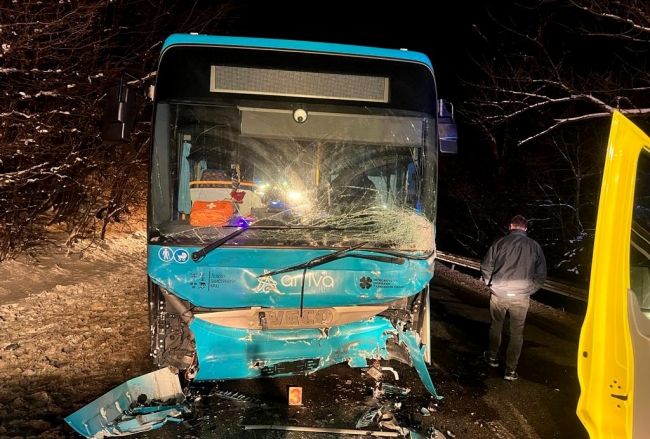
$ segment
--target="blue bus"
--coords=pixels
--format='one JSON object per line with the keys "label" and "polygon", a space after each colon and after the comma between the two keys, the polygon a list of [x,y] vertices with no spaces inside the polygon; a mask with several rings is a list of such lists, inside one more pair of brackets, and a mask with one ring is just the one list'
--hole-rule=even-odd
{"label": "blue bus", "polygon": [[[397,359],[414,367],[431,395],[438,396],[426,367],[430,360],[429,284],[434,272],[438,151],[454,153],[457,145],[452,106],[438,99],[431,61],[424,54],[410,51],[313,42],[182,34],[175,34],[165,40],[160,57],[155,88],[148,210],[148,270],[151,340],[151,356],[160,370],[129,381],[66,419],[83,436],[141,431],[123,411],[140,393],[157,400],[180,392],[179,373],[184,383],[308,374],[338,363],[362,369],[383,360]],[[183,409],[172,405],[149,419],[151,429],[182,413]],[[127,138],[129,121],[121,116],[112,122],[112,141]],[[120,109],[130,95],[122,91]]]}

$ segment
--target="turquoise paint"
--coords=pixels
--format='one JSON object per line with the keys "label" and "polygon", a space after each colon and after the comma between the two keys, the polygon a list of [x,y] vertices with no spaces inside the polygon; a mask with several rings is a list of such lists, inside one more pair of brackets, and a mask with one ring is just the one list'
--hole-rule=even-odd
{"label": "turquoise paint", "polygon": [[340,44],[292,40],[256,38],[244,37],[203,35],[179,34],[172,34],[164,41],[162,52],[175,45],[218,46],[267,49],[272,50],[296,51],[346,55],[393,59],[404,61],[417,62],[425,65],[431,70],[433,69],[430,59],[424,54],[412,51]]}
{"label": "turquoise paint", "polygon": [[[197,306],[212,308],[270,307],[293,308],[299,307],[302,276],[302,271],[280,274],[270,277],[256,278],[266,272],[300,263],[332,252],[332,250],[239,248],[223,247],[215,250],[197,263],[188,258],[184,260],[175,256],[189,254],[199,249],[195,247],[163,247],[148,245],[148,274],[154,282],[181,298]],[[432,278],[433,260],[407,260],[401,265],[355,258],[339,259],[307,271],[304,295],[304,307],[323,307],[386,303],[398,299],[410,296],[422,290]]]}
{"label": "turquoise paint", "polygon": [[[397,337],[397,341],[405,346],[413,364],[427,390],[435,397],[440,399],[433,384],[424,359],[425,347],[420,345],[417,334],[412,331],[402,331],[395,328],[387,317],[377,316],[371,318],[333,327],[326,333],[318,329],[266,330],[251,330],[221,326],[196,318],[191,321],[189,326],[195,337],[199,369],[195,381],[255,378],[263,376],[263,368],[271,368],[280,363],[315,359],[319,360],[318,364],[303,373],[312,373],[335,364],[346,362],[352,367],[367,367],[367,359],[390,359],[385,345],[390,338]],[[291,374],[278,373],[271,376],[283,376]]]}
{"label": "turquoise paint", "polygon": [[[184,397],[177,374],[165,368],[128,380],[65,418],[65,422],[79,434],[84,437],[95,438],[110,436],[120,436],[158,429],[168,422],[180,422],[180,416],[190,411],[184,401]],[[131,405],[142,394],[147,395],[147,401],[175,399],[178,403],[153,407],[144,407],[131,409]]]}
{"label": "turquoise paint", "polygon": [[419,336],[413,331],[403,331],[398,333],[399,340],[406,348],[414,367],[418,373],[424,385],[431,394],[438,399],[443,399],[437,393],[434,385],[427,369],[425,359],[425,353],[426,347],[421,345],[419,341]]}
{"label": "turquoise paint", "polygon": [[[279,363],[309,359],[320,359],[318,366],[308,371],[311,373],[338,363],[347,362],[353,367],[367,367],[366,358],[389,358],[385,342],[397,332],[388,319],[380,316],[331,328],[327,335],[319,329],[270,330],[250,330],[220,326],[195,318],[189,325],[195,336],[199,368],[195,381],[223,379],[255,378],[262,376],[262,366],[271,367]],[[286,374],[272,375],[281,376]]]}

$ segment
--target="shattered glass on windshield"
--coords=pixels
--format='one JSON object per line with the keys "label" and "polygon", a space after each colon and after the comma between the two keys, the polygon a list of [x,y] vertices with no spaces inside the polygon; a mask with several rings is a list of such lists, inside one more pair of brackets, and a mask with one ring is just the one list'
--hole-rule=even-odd
{"label": "shattered glass on windshield", "polygon": [[249,231],[230,240],[227,245],[325,247],[344,247],[367,241],[369,248],[393,249],[428,254],[433,251],[433,220],[435,213],[435,154],[426,154],[435,141],[433,121],[420,113],[341,106],[312,105],[308,108],[271,107],[269,103],[240,102],[228,105],[158,104],[152,171],[152,239],[203,245],[227,235],[237,227],[250,227]]}

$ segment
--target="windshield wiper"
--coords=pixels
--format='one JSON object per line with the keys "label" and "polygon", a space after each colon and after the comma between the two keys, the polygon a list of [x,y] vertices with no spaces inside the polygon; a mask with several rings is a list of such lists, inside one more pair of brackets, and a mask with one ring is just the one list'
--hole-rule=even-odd
{"label": "windshield wiper", "polygon": [[290,230],[294,229],[301,230],[340,230],[342,229],[331,227],[296,226],[289,225],[279,226],[253,226],[241,227],[227,235],[209,244],[200,250],[192,253],[191,257],[194,262],[198,262],[203,259],[206,255],[230,240],[250,229],[265,230]]}
{"label": "windshield wiper", "polygon": [[191,254],[191,257],[194,262],[198,262],[203,259],[206,255],[217,248],[221,246],[231,239],[243,233],[251,227],[241,227],[225,236],[211,243],[205,247]]}
{"label": "windshield wiper", "polygon": [[[347,257],[352,257],[373,260],[400,265],[404,263],[404,258],[402,257],[377,255],[355,254],[351,254],[352,251],[359,249],[369,243],[367,242],[362,242],[362,243],[321,256],[316,257],[305,262],[299,264],[276,270],[257,276],[258,278],[270,276],[303,269],[308,269],[331,262],[335,260]],[[374,250],[366,250],[370,252]]]}

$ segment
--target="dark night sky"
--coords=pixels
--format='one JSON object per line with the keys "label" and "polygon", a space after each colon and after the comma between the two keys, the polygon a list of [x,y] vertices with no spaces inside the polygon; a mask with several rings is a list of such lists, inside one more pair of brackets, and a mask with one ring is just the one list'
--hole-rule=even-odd
{"label": "dark night sky", "polygon": [[230,22],[230,33],[234,35],[295,39],[354,44],[391,48],[405,48],[425,53],[431,58],[437,77],[440,97],[454,98],[457,90],[456,76],[466,63],[466,52],[463,45],[471,31],[472,15],[466,12],[475,10],[457,2],[434,2],[435,15],[423,13],[423,2],[408,1],[394,2],[392,7],[387,7],[378,2],[351,2],[331,1],[319,3],[313,2],[247,2],[237,7]]}

